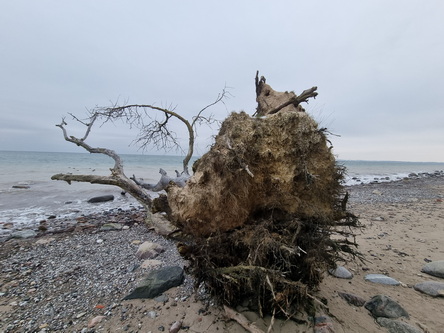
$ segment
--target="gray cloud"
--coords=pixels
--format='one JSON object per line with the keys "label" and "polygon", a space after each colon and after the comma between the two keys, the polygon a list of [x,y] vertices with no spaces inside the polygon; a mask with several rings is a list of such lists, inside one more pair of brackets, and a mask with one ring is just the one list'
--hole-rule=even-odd
{"label": "gray cloud", "polygon": [[[299,92],[313,85],[319,86],[319,97],[307,106],[307,110],[342,137],[333,137],[335,153],[342,159],[371,159],[443,161],[444,142],[441,89],[444,85],[444,44],[444,27],[441,16],[444,6],[441,1],[322,1],[302,3],[291,1],[231,1],[219,2],[197,1],[172,1],[157,3],[142,1],[87,1],[65,2],[47,0],[36,2],[13,1],[2,4],[0,14],[1,61],[0,90],[0,150],[79,151],[62,140],[60,131],[54,125],[69,112],[82,116],[87,108],[122,101],[178,106],[176,110],[189,117],[202,107],[212,102],[225,85],[230,86],[233,97],[211,111],[222,120],[229,111],[244,110],[252,114],[255,108],[254,75],[258,68],[276,90],[292,90]],[[136,152],[136,147],[128,147],[135,135],[126,129],[112,126],[95,131],[91,137],[93,143],[125,152]],[[212,133],[202,128],[199,151],[204,152]],[[186,136],[182,128],[176,127],[177,135]]]}

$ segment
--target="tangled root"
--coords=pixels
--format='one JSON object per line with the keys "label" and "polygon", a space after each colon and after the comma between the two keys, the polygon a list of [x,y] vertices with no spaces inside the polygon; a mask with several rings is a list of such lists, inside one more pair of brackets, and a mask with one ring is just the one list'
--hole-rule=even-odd
{"label": "tangled root", "polygon": [[[303,220],[295,217],[277,218],[269,213],[267,218],[262,218],[241,228],[204,238],[196,238],[180,245],[179,249],[183,255],[191,261],[191,269],[198,282],[204,282],[210,293],[223,304],[232,307],[243,305],[257,311],[262,315],[274,313],[290,317],[313,306],[313,298],[310,294],[320,283],[326,270],[335,267],[337,261],[346,255],[359,256],[355,248],[357,244],[346,239],[331,240],[332,224],[324,221]],[[356,226],[358,222],[357,218],[350,214],[346,218],[348,226]]]}

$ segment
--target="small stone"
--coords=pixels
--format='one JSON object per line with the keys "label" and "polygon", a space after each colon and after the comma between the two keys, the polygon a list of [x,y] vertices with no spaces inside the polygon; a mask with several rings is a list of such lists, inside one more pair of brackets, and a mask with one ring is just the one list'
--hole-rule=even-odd
{"label": "small stone", "polygon": [[379,216],[377,217],[375,217],[370,220],[374,221],[385,221],[385,219],[383,217]]}
{"label": "small stone", "polygon": [[131,228],[127,225],[126,225],[122,227],[122,230],[127,230]]}
{"label": "small stone", "polygon": [[165,250],[161,245],[154,243],[146,241],[140,245],[136,253],[136,257],[140,259],[152,259],[156,257],[159,254],[165,251]]}
{"label": "small stone", "polygon": [[37,235],[35,231],[30,229],[25,229],[27,230],[16,231],[12,233],[11,232],[11,237],[14,238],[24,239],[29,238],[35,237]]}
{"label": "small stone", "polygon": [[161,295],[157,297],[154,298],[155,301],[160,303],[164,303],[168,302],[169,299],[168,296],[163,294],[164,295]]}
{"label": "small stone", "polygon": [[45,245],[50,243],[56,240],[54,239],[56,238],[42,238],[38,239],[35,243],[35,244],[40,245]]}
{"label": "small stone", "polygon": [[97,239],[96,242],[98,244],[100,244],[104,242],[104,240],[102,239]]}
{"label": "small stone", "polygon": [[444,260],[439,260],[441,261],[433,261],[428,263],[423,267],[421,271],[430,275],[442,278],[444,278]]}
{"label": "small stone", "polygon": [[78,319],[86,315],[86,312],[83,312],[78,314],[74,317],[77,319]]}
{"label": "small stone", "polygon": [[365,304],[366,300],[361,297],[358,296],[350,293],[340,292],[338,292],[339,296],[345,300],[350,304],[358,307],[362,307]]}
{"label": "small stone", "polygon": [[444,283],[435,281],[425,281],[427,282],[423,282],[415,284],[413,288],[416,290],[431,296],[436,297],[444,297]]}
{"label": "small stone", "polygon": [[146,259],[141,263],[140,267],[144,269],[151,267],[161,266],[163,262],[159,260],[151,259]]}
{"label": "small stone", "polygon": [[378,195],[382,195],[382,192],[378,190],[374,190],[373,192],[372,190],[372,194]]}
{"label": "small stone", "polygon": [[375,295],[372,299],[365,303],[365,308],[371,312],[374,317],[397,318],[403,316],[409,318],[407,311],[403,308],[396,302],[387,296],[383,295]]}
{"label": "small stone", "polygon": [[97,316],[93,318],[88,324],[88,328],[91,328],[95,326],[102,321],[105,317],[106,316]]}
{"label": "small stone", "polygon": [[315,317],[315,321],[314,319],[315,324],[314,329],[314,333],[334,333],[333,324],[331,318],[327,316],[318,316],[320,317]]}
{"label": "small stone", "polygon": [[131,241],[131,244],[136,245],[142,244],[141,243],[141,241],[139,240],[135,240]]}
{"label": "small stone", "polygon": [[157,313],[154,311],[149,311],[147,314],[148,317],[152,319],[156,318],[157,317]]}
{"label": "small stone", "polygon": [[353,274],[344,267],[343,266],[339,266],[335,269],[331,269],[330,268],[329,273],[335,277],[340,278],[347,279],[351,279],[353,278]]}
{"label": "small stone", "polygon": [[121,224],[117,223],[107,223],[103,225],[102,225],[99,230],[102,231],[118,230],[122,230],[123,226]]}
{"label": "small stone", "polygon": [[134,272],[138,268],[141,266],[138,264],[134,264],[130,266],[127,271],[130,272]]}
{"label": "small stone", "polygon": [[91,203],[95,203],[111,201],[115,200],[113,195],[103,195],[105,196],[100,196],[91,198],[86,202]]}
{"label": "small stone", "polygon": [[399,284],[400,286],[400,282],[394,279],[383,274],[369,274],[365,276],[365,280],[370,282],[388,285],[398,286]]}
{"label": "small stone", "polygon": [[376,319],[376,320],[378,324],[386,328],[388,328],[389,333],[423,333],[423,331],[406,323],[399,321],[382,317],[380,317]]}
{"label": "small stone", "polygon": [[175,321],[172,325],[169,330],[170,333],[176,333],[180,330],[182,326],[182,322],[180,321]]}
{"label": "small stone", "polygon": [[48,327],[49,325],[46,323],[42,324],[39,326],[39,329],[43,329]]}

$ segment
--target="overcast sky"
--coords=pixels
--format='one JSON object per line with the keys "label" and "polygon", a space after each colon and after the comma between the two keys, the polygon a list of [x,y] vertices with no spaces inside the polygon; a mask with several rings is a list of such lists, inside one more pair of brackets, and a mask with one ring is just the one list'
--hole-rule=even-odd
{"label": "overcast sky", "polygon": [[[252,115],[256,108],[254,79],[256,70],[266,77],[269,84],[277,91],[293,90],[297,93],[316,85],[320,96],[303,107],[325,127],[341,137],[332,136],[334,151],[340,159],[421,161],[444,161],[444,1],[440,0],[276,1],[216,1],[68,0],[47,1],[16,0],[1,2],[0,10],[0,150],[49,151],[83,151],[63,140],[60,129],[54,126],[70,112],[82,117],[96,105],[107,106],[116,101],[164,106],[175,105],[176,111],[190,118],[197,111],[214,100],[224,86],[228,86],[232,95],[225,103],[210,110],[221,121],[232,111],[243,110]],[[129,146],[136,133],[127,129],[111,125],[95,130],[91,135],[91,144],[114,149],[120,153],[137,152],[136,146]],[[198,153],[205,153],[212,131],[201,129]],[[68,127],[78,136],[76,124],[67,117]],[[186,131],[177,127],[175,132],[186,141]]]}

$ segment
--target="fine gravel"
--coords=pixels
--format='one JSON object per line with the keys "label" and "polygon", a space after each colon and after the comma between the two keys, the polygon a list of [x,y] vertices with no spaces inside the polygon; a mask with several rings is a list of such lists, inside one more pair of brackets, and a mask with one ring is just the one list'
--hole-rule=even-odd
{"label": "fine gravel", "polygon": [[434,173],[412,174],[411,176],[398,181],[382,182],[376,182],[365,184],[351,186],[347,186],[346,189],[350,194],[349,201],[350,204],[357,203],[362,204],[385,203],[389,203],[414,202],[421,199],[443,199],[443,192],[433,187],[438,182],[442,182],[444,179],[444,171],[438,171]]}
{"label": "fine gravel", "polygon": [[[1,244],[1,277],[0,284],[1,296],[1,307],[13,308],[13,311],[6,311],[0,322],[0,330],[6,332],[22,332],[73,331],[71,328],[79,321],[96,314],[99,310],[109,316],[119,309],[121,300],[135,287],[137,283],[150,268],[141,268],[141,261],[135,255],[140,243],[146,241],[154,242],[164,247],[165,251],[155,258],[161,262],[159,266],[186,266],[186,262],[178,253],[174,242],[156,234],[145,226],[137,223],[130,225],[127,212],[109,213],[101,217],[96,214],[89,219],[85,216],[80,223],[96,226],[64,233],[25,240],[12,239]],[[100,231],[98,220],[111,217],[114,222],[124,221],[127,225],[121,230]],[[194,282],[191,277],[186,275],[184,284],[178,288],[177,298],[182,299],[191,296]],[[101,309],[105,304],[107,309]]]}

